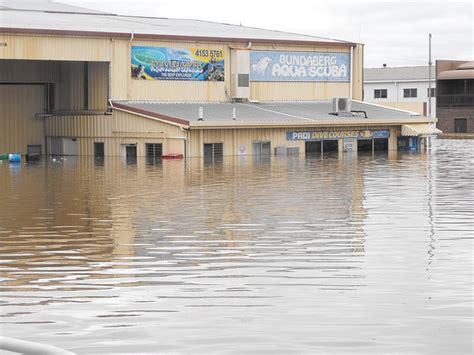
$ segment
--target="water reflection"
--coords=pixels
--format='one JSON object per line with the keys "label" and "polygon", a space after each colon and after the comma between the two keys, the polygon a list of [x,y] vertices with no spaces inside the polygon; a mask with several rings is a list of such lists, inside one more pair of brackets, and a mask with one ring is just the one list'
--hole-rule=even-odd
{"label": "water reflection", "polygon": [[469,326],[472,322],[470,282],[472,278],[472,158],[465,153],[474,147],[471,141],[436,141],[432,154],[356,154],[260,159],[253,157],[228,157],[216,163],[195,159],[185,161],[137,160],[131,165],[121,159],[83,159],[44,160],[38,165],[0,166],[0,271],[2,308],[0,330],[8,336],[49,343],[82,353],[155,352],[158,343],[162,352],[205,352],[235,348],[242,352],[327,352],[346,353],[443,352],[455,343],[459,354],[469,348]]}

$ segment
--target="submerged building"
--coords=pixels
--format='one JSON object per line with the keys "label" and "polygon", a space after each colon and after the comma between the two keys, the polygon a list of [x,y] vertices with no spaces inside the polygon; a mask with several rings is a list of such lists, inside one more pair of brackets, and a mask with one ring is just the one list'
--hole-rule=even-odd
{"label": "submerged building", "polygon": [[159,157],[163,155],[184,155],[188,157],[214,157],[226,155],[292,154],[331,151],[422,149],[426,137],[441,132],[431,125],[437,120],[411,112],[363,102],[363,44],[299,34],[196,20],[122,16],[50,2],[21,2],[3,0],[0,5],[0,152],[14,152],[25,154],[34,151],[44,154]]}
{"label": "submerged building", "polygon": [[439,127],[447,134],[451,134],[463,136],[474,134],[474,61],[436,60],[436,77],[438,90],[437,95],[437,110],[439,118]]}

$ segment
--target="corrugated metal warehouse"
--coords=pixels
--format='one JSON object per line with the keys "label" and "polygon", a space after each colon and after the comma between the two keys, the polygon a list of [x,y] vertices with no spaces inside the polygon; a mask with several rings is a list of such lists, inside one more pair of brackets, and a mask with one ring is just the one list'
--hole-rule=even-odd
{"label": "corrugated metal warehouse", "polygon": [[402,148],[418,149],[424,145],[424,137],[439,133],[432,125],[435,120],[405,111],[380,107],[362,102],[363,90],[363,44],[291,33],[195,20],[121,16],[55,3],[32,2],[20,3],[4,0],[0,4],[0,153],[40,151],[47,154],[113,156],[141,156],[184,155],[188,157],[232,155],[323,152],[330,150],[348,151],[382,149],[392,151]]}

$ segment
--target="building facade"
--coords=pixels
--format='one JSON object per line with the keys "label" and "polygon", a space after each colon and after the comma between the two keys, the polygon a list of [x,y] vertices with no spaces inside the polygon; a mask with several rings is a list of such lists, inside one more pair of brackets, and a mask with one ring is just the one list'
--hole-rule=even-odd
{"label": "building facade", "polygon": [[444,133],[465,136],[468,134],[474,135],[474,61],[458,61],[438,60],[436,63],[436,76],[438,89],[437,98],[438,126]]}
{"label": "building facade", "polygon": [[395,67],[384,67],[380,68],[364,68],[364,100],[370,102],[392,107],[416,112],[420,114],[432,117],[436,117],[436,87],[435,68],[432,66],[431,75],[431,116],[429,112],[429,66]]}
{"label": "building facade", "polygon": [[[19,8],[17,2],[4,0],[0,33],[0,152],[17,152],[25,155],[34,150],[47,154],[113,156],[143,156],[182,155],[196,157],[220,155],[273,154],[276,148],[298,147],[299,154],[315,150],[361,150],[370,146],[395,151],[409,140],[414,148],[422,145],[426,135],[439,133],[428,128],[433,119],[405,111],[385,109],[362,102],[363,45],[344,41],[202,21],[120,16],[48,2],[46,8],[39,3],[38,8]],[[342,104],[334,108],[331,98],[349,98],[335,101]]]}

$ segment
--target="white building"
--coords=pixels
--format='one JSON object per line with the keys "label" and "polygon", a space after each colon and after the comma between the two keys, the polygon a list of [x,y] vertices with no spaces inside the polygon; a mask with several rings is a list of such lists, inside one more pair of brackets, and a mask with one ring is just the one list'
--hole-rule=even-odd
{"label": "white building", "polygon": [[[428,115],[429,113],[428,103],[429,99],[428,91],[429,85],[429,66],[413,66],[411,67],[400,67],[364,68],[364,101],[416,112],[421,114]],[[436,117],[436,103],[435,92],[436,80],[435,68],[433,65],[431,75],[431,86],[432,90],[431,109],[431,117]]]}

